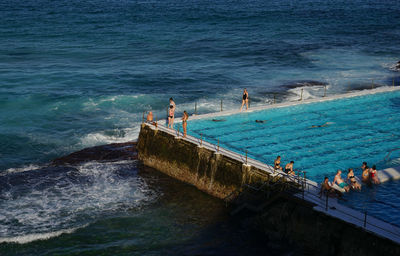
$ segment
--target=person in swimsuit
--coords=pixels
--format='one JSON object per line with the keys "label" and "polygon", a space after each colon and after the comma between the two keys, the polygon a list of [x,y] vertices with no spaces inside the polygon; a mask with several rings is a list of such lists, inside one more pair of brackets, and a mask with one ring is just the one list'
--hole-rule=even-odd
{"label": "person in swimsuit", "polygon": [[278,155],[274,162],[274,170],[279,170],[277,169],[282,170],[284,169],[280,166],[281,161],[281,157],[279,156]]}
{"label": "person in swimsuit", "polygon": [[267,120],[255,120],[256,123],[263,123],[267,122]]}
{"label": "person in swimsuit", "polygon": [[186,109],[183,113],[182,121],[182,125],[184,134],[183,137],[186,137],[187,133],[187,121],[189,117],[188,112],[187,114]]}
{"label": "person in swimsuit", "polygon": [[333,197],[341,197],[342,195],[342,193],[334,189],[329,185],[329,180],[327,176],[326,178],[325,176],[324,181],[321,185],[321,188],[319,193],[319,197],[321,197],[325,192],[328,196]]}
{"label": "person in swimsuit", "polygon": [[175,101],[174,103],[172,96],[169,100],[169,106],[167,111],[168,123],[167,127],[173,129],[174,115],[175,110],[176,106]]}
{"label": "person in swimsuit", "polygon": [[242,100],[242,104],[240,110],[241,112],[245,103],[246,105],[246,111],[248,108],[248,97],[249,99],[248,93],[246,88],[245,88],[243,93]]}
{"label": "person in swimsuit", "polygon": [[174,107],[171,105],[170,105],[168,113],[168,128],[169,128],[173,129],[174,117]]}
{"label": "person in swimsuit", "polygon": [[174,103],[172,96],[169,100],[170,108],[172,105],[173,108],[174,113],[175,111],[176,106],[175,101]]}
{"label": "person in swimsuit", "polygon": [[347,193],[348,192],[350,188],[347,183],[345,183],[343,179],[341,177],[341,172],[342,174],[341,170],[338,170],[336,175],[335,176],[332,186],[333,185],[336,183],[339,187],[344,189]]}
{"label": "person in swimsuit", "polygon": [[312,125],[311,128],[317,128],[324,127],[329,125],[327,121],[326,123],[325,123],[321,125]]}
{"label": "person in swimsuit", "polygon": [[347,180],[353,190],[361,190],[361,184],[358,183],[355,177],[353,169],[349,168],[348,171]]}
{"label": "person in swimsuit", "polygon": [[372,182],[372,183],[376,184],[380,184],[379,177],[378,179],[378,174],[376,168],[376,167],[374,164],[371,169],[369,171],[369,175]]}
{"label": "person in swimsuit", "polygon": [[294,161],[289,162],[291,163],[286,164],[285,169],[285,173],[289,174],[287,175],[293,175],[294,177],[295,173],[293,169],[293,167]]}
{"label": "person in swimsuit", "polygon": [[363,162],[362,167],[361,165],[362,173],[362,182],[367,183],[365,184],[370,184],[371,182],[370,178],[369,169],[366,162]]}
{"label": "person in swimsuit", "polygon": [[150,111],[147,116],[146,120],[149,124],[150,123],[153,121],[153,115],[152,111]]}

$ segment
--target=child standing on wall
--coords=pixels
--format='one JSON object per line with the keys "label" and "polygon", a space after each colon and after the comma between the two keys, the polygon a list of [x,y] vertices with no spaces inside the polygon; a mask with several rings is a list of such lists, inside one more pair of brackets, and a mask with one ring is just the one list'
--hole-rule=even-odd
{"label": "child standing on wall", "polygon": [[188,112],[187,114],[186,109],[183,113],[182,121],[182,125],[184,134],[183,137],[186,137],[187,133],[187,121],[189,117]]}

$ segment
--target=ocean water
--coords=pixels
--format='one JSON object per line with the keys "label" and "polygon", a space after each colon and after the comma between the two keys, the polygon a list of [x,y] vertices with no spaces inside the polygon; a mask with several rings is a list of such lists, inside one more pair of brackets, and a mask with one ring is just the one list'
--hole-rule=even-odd
{"label": "ocean water", "polygon": [[[132,225],[139,222],[134,236],[153,248],[148,254],[162,254],[164,248],[163,237],[152,234],[139,237],[150,226],[162,229],[162,223],[174,223],[174,208],[165,216],[161,213],[154,218],[143,209],[158,206],[160,195],[156,184],[148,189],[148,183],[139,173],[137,164],[114,164],[79,166],[61,171],[43,169],[51,159],[91,146],[136,139],[144,111],[153,110],[157,118],[164,118],[169,97],[173,97],[177,104],[177,115],[186,110],[192,113],[196,104],[198,113],[218,111],[222,99],[224,109],[239,108],[243,87],[248,88],[252,105],[271,103],[275,94],[277,101],[298,99],[302,88],[304,98],[322,96],[325,84],[329,94],[383,85],[400,84],[399,73],[392,68],[400,57],[400,2],[363,0],[345,1],[300,0],[246,1],[147,1],[113,0],[33,1],[1,0],[0,5],[0,179],[1,199],[0,234],[2,254],[76,254],[85,247],[87,253],[121,247],[134,241],[116,236],[109,241],[110,233],[90,238],[72,250],[72,244],[93,231],[120,230],[112,224],[115,216],[117,222]],[[179,234],[181,230],[172,225],[164,235]],[[62,250],[66,240],[70,241],[71,249]],[[190,205],[190,199],[185,198],[182,205]],[[135,252],[133,244],[128,251]]]}

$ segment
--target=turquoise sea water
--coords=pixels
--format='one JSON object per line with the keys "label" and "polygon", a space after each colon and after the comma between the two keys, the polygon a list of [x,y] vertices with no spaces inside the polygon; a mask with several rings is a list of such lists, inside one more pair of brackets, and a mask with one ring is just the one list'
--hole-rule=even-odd
{"label": "turquoise sea water", "polygon": [[[363,96],[344,99],[250,112],[212,118],[194,120],[189,123],[188,133],[215,144],[219,142],[220,146],[242,154],[248,151],[248,156],[273,166],[276,156],[281,155],[283,167],[291,161],[295,161],[294,168],[299,170],[306,171],[306,177],[321,183],[326,175],[332,182],[338,168],[344,171],[342,177],[346,177],[348,168],[353,168],[357,176],[361,177],[361,168],[362,162],[366,161],[370,167],[375,164],[378,170],[393,167],[400,166],[400,91]],[[367,209],[369,213],[388,221],[399,224],[400,202],[395,195],[400,194],[400,182],[396,181],[371,189],[365,187],[362,194],[355,192],[348,204],[363,210]],[[256,120],[263,120],[265,123],[257,123]],[[382,205],[375,201],[389,203]],[[217,123],[212,119],[222,120]]]}
{"label": "turquoise sea water", "polygon": [[[157,118],[164,118],[169,96],[175,98],[178,115],[187,109],[192,114],[196,102],[199,114],[219,110],[221,98],[225,109],[238,108],[243,88],[248,87],[252,106],[271,102],[275,93],[278,101],[298,99],[302,88],[305,98],[322,96],[325,84],[329,95],[350,90],[370,87],[373,79],[374,85],[400,84],[398,72],[390,69],[400,56],[400,3],[396,1],[322,1],[316,0],[244,1],[193,1],[75,0],[71,1],[29,0],[25,1],[2,0],[0,7],[0,239],[21,243],[29,235],[32,242],[21,244],[0,243],[3,254],[20,255],[21,250],[30,255],[61,253],[63,240],[57,235],[68,230],[65,239],[78,240],[80,236],[76,228],[85,227],[89,233],[99,227],[96,223],[109,223],[110,216],[140,216],[140,221],[149,224],[152,220],[141,205],[158,205],[159,195],[156,186],[148,189],[148,181],[143,180],[135,162],[127,166],[94,163],[69,170],[42,170],[52,159],[90,146],[136,139],[143,111],[153,110]],[[115,240],[95,242],[97,237],[74,248],[88,253],[124,245],[124,240],[117,236]],[[162,254],[163,240],[150,234],[137,242],[145,248],[156,248],[147,254]],[[179,235],[179,229],[167,228],[172,232],[162,234],[173,237]],[[44,176],[29,183],[30,177],[40,172]],[[168,217],[162,219],[167,223],[174,223],[174,218]],[[136,222],[122,218],[116,217],[121,223]],[[148,229],[138,225],[138,234]],[[39,242],[38,237],[48,237],[54,238]],[[77,253],[72,248],[64,254]],[[128,178],[119,174],[129,172]],[[157,221],[153,228],[160,227]]]}

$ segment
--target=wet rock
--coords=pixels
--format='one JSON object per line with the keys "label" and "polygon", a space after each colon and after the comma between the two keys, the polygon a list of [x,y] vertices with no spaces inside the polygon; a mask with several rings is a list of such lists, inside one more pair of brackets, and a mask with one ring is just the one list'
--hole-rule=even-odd
{"label": "wet rock", "polygon": [[137,160],[136,142],[127,142],[125,143],[116,143],[93,147],[84,149],[66,156],[61,157],[53,160],[52,165],[72,165],[79,164],[84,162],[93,161],[108,161],[131,160]]}

